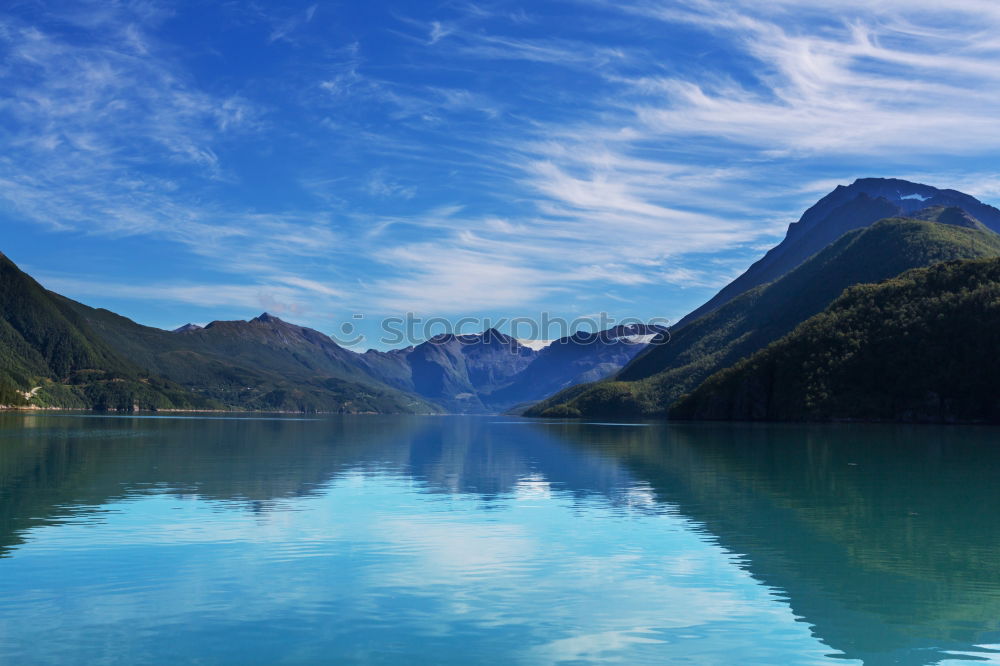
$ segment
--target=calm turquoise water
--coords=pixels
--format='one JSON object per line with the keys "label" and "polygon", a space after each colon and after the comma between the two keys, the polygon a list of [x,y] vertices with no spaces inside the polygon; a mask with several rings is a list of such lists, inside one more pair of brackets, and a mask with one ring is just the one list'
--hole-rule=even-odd
{"label": "calm turquoise water", "polygon": [[2,414],[0,418],[0,664],[473,664],[477,663],[926,664],[1000,660],[1000,449],[996,431],[976,428],[536,423],[489,417],[161,418]]}

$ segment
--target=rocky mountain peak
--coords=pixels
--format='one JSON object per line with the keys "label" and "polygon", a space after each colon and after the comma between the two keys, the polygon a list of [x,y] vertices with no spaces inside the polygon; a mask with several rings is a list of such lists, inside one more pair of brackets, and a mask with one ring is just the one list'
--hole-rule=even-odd
{"label": "rocky mountain peak", "polygon": [[[791,224],[783,241],[769,251],[742,275],[724,288],[706,303],[683,318],[674,328],[685,325],[714,310],[749,289],[774,281],[789,272],[848,231],[869,226],[880,220],[895,217],[918,217],[923,210],[938,209],[937,217],[922,218],[942,223],[1000,232],[1000,210],[962,192],[895,178],[859,178],[847,186],[839,185],[803,213],[799,220]],[[939,213],[944,209],[957,209],[946,213]]]}
{"label": "rocky mountain peak", "polygon": [[263,323],[268,324],[268,323],[277,324],[285,323],[284,321],[277,317],[266,312],[265,312],[251,320],[253,322]]}

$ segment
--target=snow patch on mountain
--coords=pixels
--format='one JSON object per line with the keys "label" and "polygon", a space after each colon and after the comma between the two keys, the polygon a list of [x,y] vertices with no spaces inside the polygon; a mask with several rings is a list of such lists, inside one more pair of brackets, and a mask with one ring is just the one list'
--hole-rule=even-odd
{"label": "snow patch on mountain", "polygon": [[633,344],[647,344],[651,342],[655,338],[657,334],[653,334],[637,335],[633,335],[623,336],[617,339],[626,341]]}
{"label": "snow patch on mountain", "polygon": [[539,351],[551,345],[555,340],[540,340],[518,339],[516,340],[520,345],[531,349],[535,351]]}

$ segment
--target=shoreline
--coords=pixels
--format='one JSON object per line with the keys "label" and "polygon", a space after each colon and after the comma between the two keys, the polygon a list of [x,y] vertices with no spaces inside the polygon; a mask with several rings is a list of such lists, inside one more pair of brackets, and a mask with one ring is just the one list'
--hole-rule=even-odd
{"label": "shoreline", "polygon": [[[33,412],[83,412],[111,416],[170,414],[286,415],[307,416],[313,415],[366,416],[447,416],[510,417],[541,423],[570,422],[585,425],[596,421],[583,417],[558,418],[536,417],[504,414],[452,413],[435,413],[431,412],[407,414],[401,413],[317,411],[313,412],[280,410],[229,410],[171,409],[122,411],[82,408],[0,405],[0,413]],[[811,425],[815,426],[832,425],[894,425],[917,426],[971,426],[997,428],[1000,423],[988,421],[939,421],[917,420],[911,421],[859,419],[830,419],[810,421],[764,420],[693,420],[650,417],[634,419],[610,419],[616,423],[635,424],[652,422],[664,424],[687,425],[718,425],[722,424],[745,425]],[[609,419],[598,419],[603,422]]]}
{"label": "shoreline", "polygon": [[87,412],[98,414],[123,416],[145,414],[199,413],[210,414],[259,414],[316,415],[369,416],[435,416],[450,415],[430,412],[422,413],[406,414],[400,413],[356,412],[318,411],[313,412],[282,410],[221,410],[187,409],[131,410],[124,411],[112,410],[99,410],[90,408],[70,407],[48,407],[29,405],[23,406],[0,405],[0,413],[54,411]]}

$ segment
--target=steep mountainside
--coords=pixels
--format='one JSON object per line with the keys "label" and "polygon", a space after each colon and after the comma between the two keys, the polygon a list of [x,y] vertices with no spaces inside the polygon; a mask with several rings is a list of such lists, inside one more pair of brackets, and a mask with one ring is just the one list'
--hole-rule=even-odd
{"label": "steep mountainside", "polygon": [[426,401],[383,384],[368,374],[359,362],[359,355],[342,348],[325,335],[315,330],[291,324],[266,313],[249,321],[215,321],[204,327],[171,332],[140,325],[112,312],[92,308],[64,299],[101,338],[135,363],[228,406],[260,410],[296,411],[421,413],[441,411]]}
{"label": "steep mountainside", "polygon": [[781,277],[848,231],[866,226],[887,217],[914,217],[917,211],[932,208],[957,208],[994,231],[1000,232],[1000,210],[987,205],[964,193],[896,179],[867,178],[857,180],[849,186],[839,186],[806,211],[799,221],[790,225],[785,239],[749,268],[746,272],[724,288],[710,300],[681,319],[674,327],[679,328],[720,307],[740,294]]}
{"label": "steep mountainside", "polygon": [[646,336],[660,331],[644,325],[635,325],[626,329],[618,327],[598,334],[579,333],[554,341],[540,350],[531,349],[513,338],[493,329],[474,335],[441,335],[414,347],[387,352],[369,351],[362,355],[368,372],[389,385],[424,396],[454,412],[483,413],[502,411],[518,404],[530,402],[575,383],[598,380],[614,373],[645,347],[644,343],[631,340],[636,336]]}
{"label": "steep mountainside", "polygon": [[358,354],[343,348],[321,332],[291,324],[266,313],[249,321],[214,321],[203,327],[189,323],[171,332],[144,326],[107,310],[92,308],[44,289],[0,254],[0,304],[5,308],[0,324],[0,405],[25,405],[124,410],[141,409],[248,409],[270,411],[489,413],[534,400],[575,382],[600,379],[618,370],[644,346],[621,339],[652,332],[641,326],[591,336],[579,335],[556,341],[538,352],[493,329],[477,335],[444,335],[408,349]]}
{"label": "steep mountainside", "polygon": [[647,325],[634,325],[624,328],[619,327],[597,334],[582,332],[556,340],[538,352],[537,358],[508,385],[489,396],[489,401],[495,408],[502,409],[536,401],[568,387],[601,380],[615,373],[646,348],[648,339],[664,331],[660,328]]}
{"label": "steep mountainside", "polygon": [[41,406],[54,405],[65,407],[121,410],[165,408],[190,409],[219,407],[217,403],[189,392],[167,380],[155,376],[118,353],[95,333],[67,300],[44,289],[5,256],[0,253],[0,404],[18,406],[32,404]]}
{"label": "steep mountainside", "polygon": [[903,271],[947,260],[1000,256],[1000,236],[988,230],[918,220],[892,219],[850,232],[794,270],[773,283],[750,290],[720,308],[686,325],[672,329],[670,343],[652,346],[623,369],[613,381],[572,388],[529,409],[527,415],[563,416],[570,415],[664,415],[669,405],[713,373],[754,352],[792,330],[799,323],[822,310],[846,288],[858,283],[877,282],[897,275]]}
{"label": "steep mountainside", "polygon": [[696,391],[680,400],[670,412],[674,418],[758,420],[810,420],[855,419],[934,422],[1000,421],[1000,259],[949,262],[909,272],[880,284],[853,286],[825,310],[801,324],[793,332],[739,363],[708,378]]}
{"label": "steep mountainside", "polygon": [[369,350],[362,357],[372,375],[393,386],[414,392],[445,406],[450,412],[479,413],[490,411],[483,398],[498,387],[506,384],[533,361],[538,352],[522,345],[516,340],[494,329],[490,329],[478,334],[463,335],[441,334],[414,347],[386,352]]}
{"label": "steep mountainside", "polygon": [[4,256],[0,257],[0,405],[75,408],[109,410],[160,409],[243,409],[297,411],[386,412],[432,412],[441,410],[427,401],[384,385],[367,374],[354,355],[319,332],[289,324],[265,314],[249,322],[214,322],[205,328],[185,327],[178,333],[143,326],[108,311],[91,308],[44,289]]}

